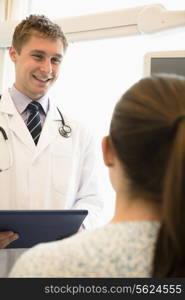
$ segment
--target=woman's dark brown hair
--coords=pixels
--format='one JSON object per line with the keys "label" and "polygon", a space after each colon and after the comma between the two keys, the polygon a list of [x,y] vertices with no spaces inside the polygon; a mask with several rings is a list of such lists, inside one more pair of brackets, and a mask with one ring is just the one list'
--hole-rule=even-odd
{"label": "woman's dark brown hair", "polygon": [[123,164],[130,183],[130,192],[135,196],[139,196],[144,198],[148,201],[156,201],[161,204],[162,216],[161,226],[156,244],[153,263],[153,277],[185,277],[185,78],[180,76],[160,74],[155,76],[144,78],[130,88],[121,98],[115,108],[112,119],[110,129],[110,136],[118,156],[120,160]]}

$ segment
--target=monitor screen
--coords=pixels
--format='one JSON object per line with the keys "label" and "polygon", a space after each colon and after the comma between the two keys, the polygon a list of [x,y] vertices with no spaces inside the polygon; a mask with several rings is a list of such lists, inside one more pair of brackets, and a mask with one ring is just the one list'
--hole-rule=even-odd
{"label": "monitor screen", "polygon": [[176,74],[180,75],[185,76],[185,51],[162,51],[160,52],[154,52],[148,53],[145,55],[144,62],[144,76],[146,76],[158,73],[167,73]]}

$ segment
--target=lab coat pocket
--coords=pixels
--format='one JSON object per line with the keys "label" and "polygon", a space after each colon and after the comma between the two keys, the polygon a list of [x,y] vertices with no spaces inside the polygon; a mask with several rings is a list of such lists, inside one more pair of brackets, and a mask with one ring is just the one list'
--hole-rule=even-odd
{"label": "lab coat pocket", "polygon": [[52,176],[53,186],[55,190],[56,191],[62,194],[66,195],[68,192],[70,179],[71,177],[72,168],[71,163],[72,165],[71,156],[66,154],[60,155],[56,153],[53,153],[52,156]]}

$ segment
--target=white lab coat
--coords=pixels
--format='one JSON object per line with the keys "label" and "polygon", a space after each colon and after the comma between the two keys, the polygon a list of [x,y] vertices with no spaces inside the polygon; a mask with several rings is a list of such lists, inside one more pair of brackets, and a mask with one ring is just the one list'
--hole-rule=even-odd
{"label": "white lab coat", "polygon": [[[61,124],[61,119],[54,103],[50,100],[50,107],[42,131],[39,141],[36,147],[31,136],[21,116],[17,111],[7,90],[2,96],[0,103],[0,124],[5,130],[9,139],[13,165],[9,170],[0,172],[0,210],[9,209],[69,209],[73,208],[82,209],[86,209],[90,212],[84,223],[86,229],[91,229],[97,226],[99,222],[99,218],[103,208],[103,200],[98,196],[97,185],[97,175],[95,172],[95,157],[93,141],[91,136],[88,131],[76,122],[68,119],[64,115],[65,123],[70,125],[72,129],[72,134],[70,138],[65,138],[60,135],[58,129]],[[10,251],[8,250],[0,250],[5,260],[5,252]]]}

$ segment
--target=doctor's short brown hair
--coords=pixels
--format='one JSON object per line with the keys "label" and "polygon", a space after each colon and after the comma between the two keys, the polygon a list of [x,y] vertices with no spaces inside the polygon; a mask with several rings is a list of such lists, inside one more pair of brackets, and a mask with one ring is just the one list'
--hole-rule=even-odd
{"label": "doctor's short brown hair", "polygon": [[60,39],[62,42],[64,47],[64,51],[67,49],[68,43],[66,38],[62,30],[59,25],[54,23],[44,15],[30,15],[30,16],[23,20],[16,27],[13,36],[12,45],[20,55],[22,47],[25,43],[27,43],[31,36],[35,34],[39,34],[40,36],[54,40],[56,40]]}

